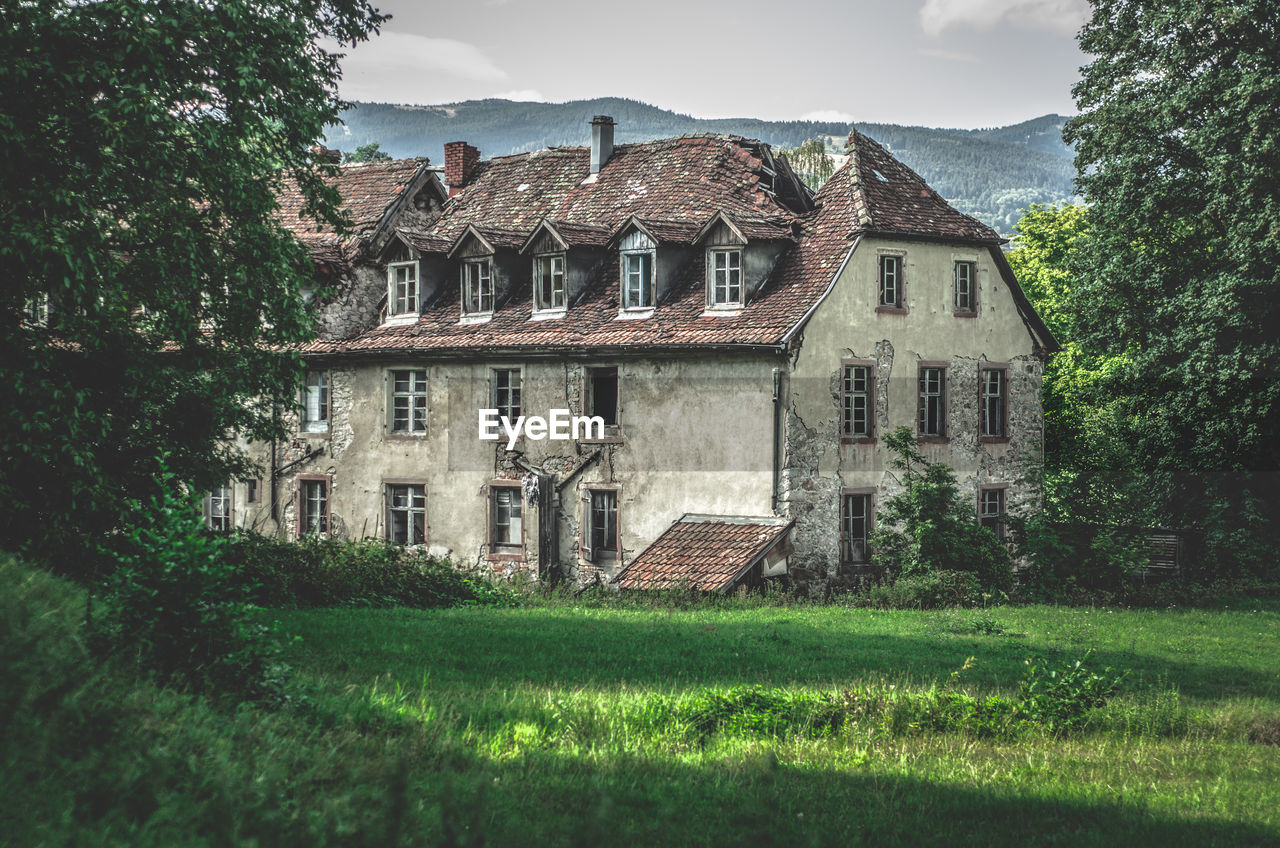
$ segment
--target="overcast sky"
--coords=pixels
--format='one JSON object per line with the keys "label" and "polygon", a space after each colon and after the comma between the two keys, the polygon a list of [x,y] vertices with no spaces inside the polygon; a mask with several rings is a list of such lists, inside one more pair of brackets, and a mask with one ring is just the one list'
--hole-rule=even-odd
{"label": "overcast sky", "polygon": [[628,97],[699,117],[741,117],[875,121],[953,127],[978,127],[1008,124],[1052,112],[1074,114],[1070,90],[1084,61],[1074,37],[1087,12],[1086,0],[641,0],[628,3],[593,0],[454,0],[450,2],[374,1],[393,17],[380,36],[348,53],[341,93],[345,99],[398,103],[435,104],[490,97],[558,102],[603,96]]}

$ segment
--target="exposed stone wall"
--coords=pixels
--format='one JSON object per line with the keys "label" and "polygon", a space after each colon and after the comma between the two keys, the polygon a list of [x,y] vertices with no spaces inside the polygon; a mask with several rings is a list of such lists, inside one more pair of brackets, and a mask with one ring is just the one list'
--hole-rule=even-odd
{"label": "exposed stone wall", "polygon": [[332,339],[345,338],[378,325],[387,287],[386,270],[380,266],[362,265],[336,283],[329,298],[321,304],[317,312],[317,333],[320,338]]}

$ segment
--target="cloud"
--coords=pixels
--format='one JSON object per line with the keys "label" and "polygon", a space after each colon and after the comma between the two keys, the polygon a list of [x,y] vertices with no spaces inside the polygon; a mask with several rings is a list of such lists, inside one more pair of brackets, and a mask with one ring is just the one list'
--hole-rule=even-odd
{"label": "cloud", "polygon": [[1045,29],[1073,36],[1088,17],[1088,0],[926,0],[918,15],[921,27],[928,35],[937,36],[952,27],[968,27],[976,29],[989,29],[1003,22],[1025,29]]}
{"label": "cloud", "polygon": [[387,101],[391,93],[425,87],[425,83],[443,77],[484,82],[506,81],[510,76],[475,45],[451,39],[433,38],[413,34],[383,31],[380,35],[354,48],[344,48],[331,41],[322,41],[320,46],[331,52],[346,53],[341,62],[343,73],[340,93],[347,99]]}
{"label": "cloud", "polygon": [[928,57],[951,61],[974,63],[980,61],[976,55],[968,53],[924,48],[921,48],[916,51],[921,55]]}
{"label": "cloud", "polygon": [[504,99],[523,102],[545,102],[546,99],[541,92],[535,89],[518,89],[492,95],[492,97],[499,99]]}
{"label": "cloud", "polygon": [[806,121],[839,123],[852,123],[854,119],[853,115],[836,110],[817,110],[801,115],[799,120]]}

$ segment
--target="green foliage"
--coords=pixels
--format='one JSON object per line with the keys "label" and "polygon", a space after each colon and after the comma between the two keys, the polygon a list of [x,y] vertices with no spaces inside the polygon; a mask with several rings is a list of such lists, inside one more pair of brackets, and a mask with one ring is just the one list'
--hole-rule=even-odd
{"label": "green foliage", "polygon": [[977,576],[973,573],[945,570],[933,572],[905,575],[870,586],[845,598],[844,602],[852,606],[886,609],[930,609],[975,606],[982,602],[982,587]]}
{"label": "green foliage", "polygon": [[278,699],[283,693],[278,652],[265,628],[249,616],[242,590],[236,586],[232,569],[222,556],[222,540],[204,532],[197,504],[179,494],[180,484],[172,474],[163,471],[158,481],[160,489],[149,504],[133,504],[127,529],[111,539],[105,558],[113,564],[101,593],[101,605],[92,634],[100,651],[130,656],[142,673],[155,673],[159,679],[220,696],[258,700]]}
{"label": "green foliage", "polygon": [[429,608],[483,605],[512,607],[521,603],[521,596],[512,589],[462,573],[445,561],[438,560],[421,552],[377,540],[351,541],[310,535],[297,542],[281,541],[252,532],[239,532],[227,538],[222,546],[222,558],[253,603],[268,607],[378,607],[399,606]]}
{"label": "green foliage", "polygon": [[[120,0],[86,3],[34,0],[5,6],[0,34],[0,122],[6,142],[0,150],[0,257],[7,279],[0,292],[0,379],[8,392],[0,413],[0,543],[74,567],[103,535],[121,525],[121,506],[150,492],[161,446],[179,477],[204,490],[243,471],[243,462],[227,443],[228,432],[261,440],[280,430],[272,409],[292,402],[299,367],[291,351],[313,327],[301,291],[313,281],[307,250],[276,219],[278,189],[296,185],[305,199],[304,214],[331,228],[341,227],[336,191],[323,182],[327,167],[310,149],[337,114],[337,57],[316,46],[324,38],[346,46],[362,40],[384,20],[365,0],[194,3]],[[27,302],[47,295],[52,312],[46,329],[21,322]]]}
{"label": "green foliage", "polygon": [[1274,294],[1280,281],[1280,205],[1274,178],[1280,170],[1280,114],[1273,108],[1280,90],[1280,29],[1257,22],[1274,20],[1278,10],[1271,0],[1216,4],[1192,0],[1095,0],[1093,16],[1081,31],[1081,48],[1092,57],[1074,91],[1081,114],[1067,125],[1066,138],[1076,145],[1080,184],[1089,203],[1090,236],[1077,289],[1079,339],[1085,347],[1107,357],[1127,357],[1101,384],[1117,401],[1119,432],[1140,467],[1164,475],[1164,485],[1149,492],[1173,524],[1210,529],[1206,562],[1213,573],[1273,572],[1280,539],[1280,446],[1275,424],[1280,411],[1280,302]]}
{"label": "green foliage", "polygon": [[873,561],[894,580],[944,572],[963,572],[972,574],[983,591],[1008,591],[1012,585],[1012,572],[1008,552],[991,531],[978,523],[974,505],[960,493],[953,469],[944,463],[929,463],[917,446],[914,434],[907,427],[900,427],[887,435],[885,442],[893,457],[891,464],[898,472],[904,491],[888,499],[879,513],[872,541]]}
{"label": "green foliage", "polygon": [[1018,715],[1026,720],[1041,724],[1055,734],[1079,728],[1083,725],[1091,710],[1104,706],[1118,691],[1125,675],[1116,675],[1113,669],[1107,668],[1100,673],[1090,670],[1085,664],[1090,657],[1087,652],[1085,657],[1057,668],[1049,668],[1043,659],[1028,659],[1026,675],[1020,685],[1020,700],[1017,710]]}
{"label": "green foliage", "polygon": [[357,147],[353,152],[344,154],[343,161],[349,163],[378,162],[393,160],[389,154],[382,150],[379,142],[374,141]]}
{"label": "green foliage", "polygon": [[780,149],[775,153],[786,158],[788,163],[797,176],[811,189],[816,192],[834,172],[834,163],[826,151],[826,142],[820,138],[815,138],[806,141],[795,149]]}

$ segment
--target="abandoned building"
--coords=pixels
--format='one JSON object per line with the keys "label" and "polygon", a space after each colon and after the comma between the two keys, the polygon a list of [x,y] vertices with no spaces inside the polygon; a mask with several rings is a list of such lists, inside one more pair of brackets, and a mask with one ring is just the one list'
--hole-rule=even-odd
{"label": "abandoned building", "polygon": [[[1029,474],[1042,448],[1041,365],[1057,343],[1031,307],[1002,255],[998,233],[955,210],[880,145],[855,130],[848,139],[849,161],[814,195],[763,142],[721,134],[614,145],[614,121],[599,116],[590,124],[591,144],[487,159],[464,141],[447,144],[442,181],[423,159],[343,166],[337,182],[357,235],[343,242],[297,220],[297,199],[282,198],[283,212],[314,252],[317,272],[334,293],[319,307],[319,338],[303,351],[308,371],[291,441],[252,447],[269,477],[231,483],[210,498],[210,521],[291,535],[320,532],[423,546],[463,568],[642,588],[686,584],[717,592],[781,575],[817,591],[866,571],[877,506],[898,489],[881,437],[902,424],[914,428],[928,458],[948,462],[971,493],[981,520],[997,528],[1008,509],[1039,497]],[[485,410],[526,424],[519,434],[482,438]],[[572,418],[597,420],[598,427],[568,428]]]}

